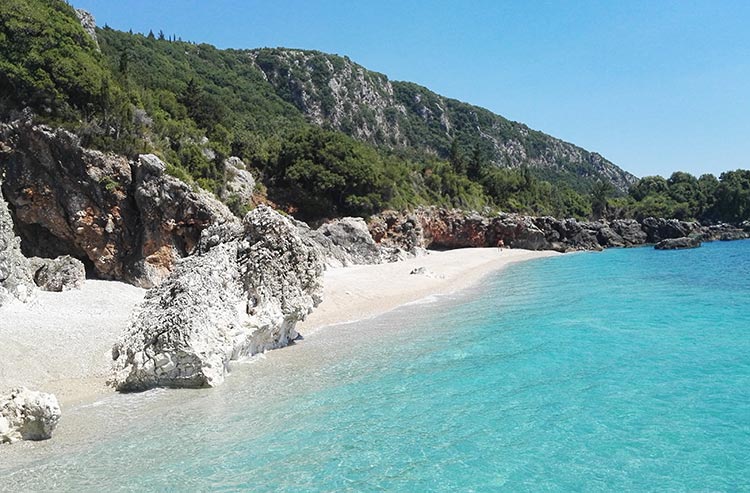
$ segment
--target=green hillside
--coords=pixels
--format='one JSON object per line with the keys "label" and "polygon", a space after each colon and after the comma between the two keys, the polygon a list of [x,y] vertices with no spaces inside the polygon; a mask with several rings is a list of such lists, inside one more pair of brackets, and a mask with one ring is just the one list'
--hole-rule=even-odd
{"label": "green hillside", "polygon": [[[399,209],[428,204],[469,208],[491,207],[527,213],[585,217],[614,212],[623,215],[639,214],[638,204],[648,196],[623,195],[636,179],[596,153],[592,153],[477,107],[437,95],[423,87],[407,82],[393,82],[342,57],[311,51],[281,49],[219,50],[212,46],[170,39],[160,33],[136,34],[97,28],[98,45],[82,28],[73,8],[61,0],[6,0],[0,4],[0,117],[7,122],[29,108],[37,121],[67,128],[79,134],[84,145],[129,156],[147,152],[159,154],[169,165],[168,172],[216,193],[225,185],[224,160],[230,156],[240,156],[261,183],[260,192],[277,205],[306,220],[343,215],[368,215],[388,207]],[[239,214],[249,205],[231,202]],[[687,208],[686,215],[708,212]]]}

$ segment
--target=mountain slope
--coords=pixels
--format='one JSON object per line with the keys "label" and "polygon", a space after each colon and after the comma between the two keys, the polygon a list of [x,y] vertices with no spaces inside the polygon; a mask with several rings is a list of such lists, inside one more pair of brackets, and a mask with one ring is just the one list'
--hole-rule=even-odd
{"label": "mountain slope", "polygon": [[370,71],[346,58],[313,51],[281,49],[250,50],[247,55],[262,72],[281,98],[294,105],[313,123],[332,128],[369,143],[399,148],[409,148],[431,153],[444,158],[448,157],[454,138],[467,153],[478,145],[497,166],[515,168],[526,166],[542,170],[545,176],[563,178],[574,183],[582,181],[588,184],[597,179],[609,180],[618,190],[626,191],[637,179],[599,155],[504,118],[485,109],[441,96],[419,85],[407,82],[392,82],[384,75]]}
{"label": "mountain slope", "polygon": [[82,26],[73,8],[61,0],[8,0],[0,5],[0,119],[8,121],[25,114],[38,122],[64,127],[80,136],[82,146],[129,156],[154,152],[168,164],[167,172],[224,197],[238,215],[252,203],[226,193],[231,172],[225,163],[230,156],[238,156],[260,185],[259,200],[268,200],[300,218],[314,220],[343,215],[369,215],[386,208],[404,209],[425,204],[480,209],[487,206],[509,211],[585,218],[595,212],[592,193],[599,187],[598,201],[606,200],[609,184],[623,191],[633,178],[600,156],[505,119],[486,110],[440,96],[415,84],[391,81],[342,57],[315,52],[283,49],[226,50],[152,34],[146,36],[105,28],[95,30],[96,40]]}

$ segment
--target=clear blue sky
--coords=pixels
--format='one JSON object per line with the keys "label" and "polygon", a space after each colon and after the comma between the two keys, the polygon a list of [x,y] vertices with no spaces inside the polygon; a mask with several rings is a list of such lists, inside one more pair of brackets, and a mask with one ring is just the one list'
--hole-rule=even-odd
{"label": "clear blue sky", "polygon": [[443,1],[393,0],[380,1],[250,0],[71,0],[73,5],[93,12],[98,24],[146,33],[151,29],[224,48],[287,47],[314,49],[348,56],[353,60],[392,79],[416,82],[444,95],[479,105],[502,115],[594,151],[639,176],[684,170],[696,174],[750,167],[750,1],[541,1],[459,0]]}

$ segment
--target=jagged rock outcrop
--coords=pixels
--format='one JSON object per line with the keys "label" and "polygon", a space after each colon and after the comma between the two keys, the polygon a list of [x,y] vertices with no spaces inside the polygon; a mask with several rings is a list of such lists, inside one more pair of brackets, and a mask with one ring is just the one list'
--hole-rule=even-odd
{"label": "jagged rock outcrop", "polygon": [[715,224],[701,229],[701,239],[704,241],[714,241],[718,240],[723,241],[730,241],[750,238],[750,222],[747,221],[737,226],[724,223]]}
{"label": "jagged rock outcrop", "polygon": [[243,206],[247,206],[252,202],[255,190],[256,183],[252,174],[246,169],[246,165],[238,158],[233,156],[224,160],[224,166],[226,177],[226,184],[221,193],[221,198],[228,203],[234,201]]}
{"label": "jagged rock outcrop", "polygon": [[149,290],[144,301],[136,310],[128,328],[113,349],[114,373],[111,384],[121,391],[143,390],[154,387],[193,387],[214,386],[223,382],[230,361],[286,345],[297,337],[295,327],[320,301],[323,263],[318,253],[301,239],[296,224],[266,206],[260,206],[245,216],[242,227],[227,224],[213,226],[205,231],[196,254],[180,261],[170,276],[159,286]]}
{"label": "jagged rock outcrop", "polygon": [[642,223],[629,219],[621,219],[610,221],[601,220],[592,222],[569,219],[562,220],[547,216],[537,217],[503,213],[490,216],[455,209],[451,210],[429,207],[407,212],[386,211],[370,219],[369,226],[373,237],[379,244],[394,248],[452,248],[504,246],[534,250],[553,250],[561,252],[581,250],[599,250],[612,247],[627,247],[659,242],[664,239],[691,236],[699,237],[705,241],[750,238],[750,232],[738,227],[726,224],[703,226],[696,222],[681,221],[676,219],[646,218]]}
{"label": "jagged rock outcrop", "polygon": [[687,249],[696,248],[701,246],[701,241],[696,237],[682,237],[678,238],[671,238],[662,240],[655,244],[654,248],[657,250],[666,250]]}
{"label": "jagged rock outcrop", "polygon": [[626,246],[643,245],[647,240],[647,235],[643,230],[640,223],[633,219],[620,219],[611,221],[610,226],[623,240]]}
{"label": "jagged rock outcrop", "polygon": [[687,237],[695,233],[700,233],[700,224],[695,222],[687,222],[674,219],[670,219],[647,217],[642,222],[642,228],[647,236],[646,243],[657,243],[664,239]]}
{"label": "jagged rock outcrop", "polygon": [[21,387],[12,389],[9,393],[0,396],[0,443],[10,443],[20,440],[42,440],[50,438],[58,423],[61,416],[61,410],[55,395],[30,390]]}
{"label": "jagged rock outcrop", "polygon": [[382,246],[394,249],[402,249],[406,252],[411,253],[416,252],[420,249],[424,248],[424,232],[419,218],[414,213],[401,213],[391,210],[387,210],[370,218],[368,225],[371,234],[375,242]]}
{"label": "jagged rock outcrop", "polygon": [[96,46],[97,50],[100,50],[97,37],[96,32],[96,24],[95,19],[91,13],[85,10],[81,9],[75,9],[75,13],[81,24],[84,30],[91,38]]}
{"label": "jagged rock outcrop", "polygon": [[28,301],[33,298],[34,285],[27,259],[23,256],[20,246],[20,240],[15,234],[12,219],[1,193],[0,194],[0,307],[11,300]]}
{"label": "jagged rock outcrop", "polygon": [[66,255],[53,259],[49,259],[34,257],[28,260],[30,268],[33,274],[33,279],[36,286],[46,291],[60,292],[81,288],[86,278],[85,268],[82,262],[72,257]]}
{"label": "jagged rock outcrop", "polygon": [[210,225],[219,222],[237,222],[235,218],[226,206],[201,189],[194,189],[180,180],[165,173],[167,165],[154,155],[141,155],[137,163],[132,163],[134,171],[133,195],[137,216],[136,220],[140,223],[138,243],[140,248],[132,262],[130,268],[137,276],[138,284],[144,287],[154,286],[163,280],[169,273],[175,260],[192,252],[197,245],[202,231]]}
{"label": "jagged rock outcrop", "polygon": [[366,222],[362,218],[350,217],[346,217],[326,222],[317,229],[313,230],[306,223],[296,222],[300,234],[304,241],[318,252],[328,267],[335,267],[392,262],[423,254],[423,249],[417,248],[412,248],[408,251],[398,247],[376,242],[371,233]]}
{"label": "jagged rock outcrop", "polygon": [[144,287],[154,286],[169,273],[175,260],[190,253],[199,241],[201,231],[214,222],[238,221],[225,206],[206,192],[198,190],[165,173],[166,165],[153,155],[142,155],[137,162],[130,162],[124,157],[83,148],[75,135],[63,130],[33,125],[25,120],[0,126],[0,165],[6,170],[2,190],[11,205],[17,229],[25,255],[51,258],[67,254],[84,261],[93,274],[101,278],[122,280]]}

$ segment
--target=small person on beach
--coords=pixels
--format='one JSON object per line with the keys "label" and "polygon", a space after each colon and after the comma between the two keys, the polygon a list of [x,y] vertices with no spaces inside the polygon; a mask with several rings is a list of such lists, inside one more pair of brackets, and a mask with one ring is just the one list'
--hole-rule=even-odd
{"label": "small person on beach", "polygon": [[500,251],[501,253],[504,246],[504,241],[501,239],[499,239],[497,243],[497,248],[499,249],[499,253]]}

